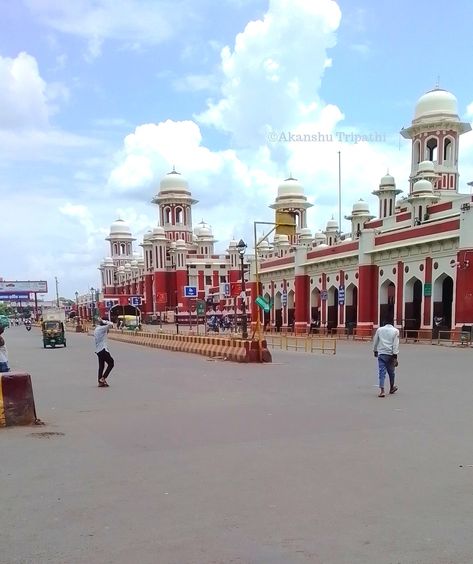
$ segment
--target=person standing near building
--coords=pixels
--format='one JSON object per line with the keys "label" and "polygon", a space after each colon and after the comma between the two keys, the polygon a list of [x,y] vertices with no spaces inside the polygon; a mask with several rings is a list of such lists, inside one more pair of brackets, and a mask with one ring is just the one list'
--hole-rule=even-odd
{"label": "person standing near building", "polygon": [[378,361],[379,386],[380,390],[378,397],[385,398],[384,384],[387,371],[390,381],[390,394],[394,394],[398,389],[395,385],[395,369],[398,365],[399,341],[399,330],[394,327],[390,321],[386,321],[378,328],[375,334],[373,346],[374,354]]}
{"label": "person standing near building", "polygon": [[10,369],[8,363],[8,355],[7,350],[3,336],[4,330],[4,326],[0,323],[0,373],[10,372]]}
{"label": "person standing near building", "polygon": [[[94,329],[95,351],[98,357],[99,368],[98,369],[98,387],[108,387],[107,378],[114,366],[114,360],[110,354],[107,347],[107,338],[110,328],[113,327],[113,323],[107,320],[99,319],[99,325]],[[104,373],[105,363],[107,366]]]}

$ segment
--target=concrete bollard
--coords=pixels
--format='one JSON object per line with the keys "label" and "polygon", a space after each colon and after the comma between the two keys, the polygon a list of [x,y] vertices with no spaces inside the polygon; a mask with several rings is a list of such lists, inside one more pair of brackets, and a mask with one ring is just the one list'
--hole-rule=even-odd
{"label": "concrete bollard", "polygon": [[38,421],[36,415],[32,385],[30,375],[26,373],[10,372],[6,373],[0,373],[0,427],[36,424]]}

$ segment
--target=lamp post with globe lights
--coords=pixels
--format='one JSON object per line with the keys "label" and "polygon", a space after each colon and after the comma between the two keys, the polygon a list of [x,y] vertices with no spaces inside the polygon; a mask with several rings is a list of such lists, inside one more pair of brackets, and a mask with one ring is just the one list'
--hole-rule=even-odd
{"label": "lamp post with globe lights", "polygon": [[242,309],[242,338],[246,340],[248,337],[247,321],[246,302],[246,284],[245,280],[244,259],[244,255],[246,251],[247,247],[246,243],[241,239],[240,240],[236,247],[240,256],[241,266],[241,277],[242,283],[241,287]]}

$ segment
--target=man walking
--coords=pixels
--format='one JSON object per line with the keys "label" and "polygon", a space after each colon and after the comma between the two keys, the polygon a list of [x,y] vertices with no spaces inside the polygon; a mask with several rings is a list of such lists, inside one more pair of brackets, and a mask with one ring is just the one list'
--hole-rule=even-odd
{"label": "man walking", "polygon": [[384,398],[385,394],[384,385],[386,372],[388,372],[390,383],[390,394],[394,394],[399,388],[395,385],[395,369],[398,365],[399,341],[399,330],[394,327],[390,321],[385,321],[377,330],[374,339],[374,355],[378,361],[379,386],[380,390],[378,397]]}
{"label": "man walking", "polygon": [[[99,319],[99,325],[94,329],[95,347],[95,351],[98,357],[99,366],[98,371],[98,387],[108,387],[107,378],[114,366],[114,360],[110,354],[107,347],[107,338],[110,328],[113,327],[113,323],[107,320]],[[108,365],[104,373],[105,364]]]}
{"label": "man walking", "polygon": [[3,336],[4,330],[4,326],[0,323],[0,373],[10,372],[10,369],[8,363],[8,355],[7,350]]}

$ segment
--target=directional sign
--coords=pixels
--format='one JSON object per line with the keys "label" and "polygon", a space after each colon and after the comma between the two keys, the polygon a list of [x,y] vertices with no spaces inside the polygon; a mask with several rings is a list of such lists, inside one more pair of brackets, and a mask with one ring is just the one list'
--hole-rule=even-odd
{"label": "directional sign", "polygon": [[424,286],[424,296],[427,297],[431,297],[432,295],[432,284],[430,283],[425,283]]}
{"label": "directional sign", "polygon": [[258,296],[255,300],[255,302],[265,313],[269,313],[270,312],[271,304],[266,301],[262,296]]}
{"label": "directional sign", "polygon": [[205,307],[206,305],[204,301],[200,300],[199,299],[196,303],[196,309],[197,315],[202,316],[200,315],[205,315]]}
{"label": "directional sign", "polygon": [[338,301],[339,305],[343,305],[345,302],[345,289],[343,286],[339,286],[338,293]]}
{"label": "directional sign", "polygon": [[283,307],[286,307],[287,305],[287,292],[285,289],[282,294],[282,303]]}
{"label": "directional sign", "polygon": [[328,294],[327,290],[322,290],[320,293],[320,298],[322,301],[326,301],[328,298]]}
{"label": "directional sign", "polygon": [[1,292],[0,295],[0,301],[20,301],[24,300],[29,301],[30,295],[29,293],[22,293],[24,292],[17,293],[13,293]]}
{"label": "directional sign", "polygon": [[197,297],[197,287],[195,286],[184,286],[184,297]]}
{"label": "directional sign", "polygon": [[142,300],[141,297],[137,296],[133,296],[130,298],[130,302],[132,306],[139,306],[142,304]]}
{"label": "directional sign", "polygon": [[112,300],[106,300],[105,303],[106,308],[109,309],[113,308],[114,305],[114,301]]}

